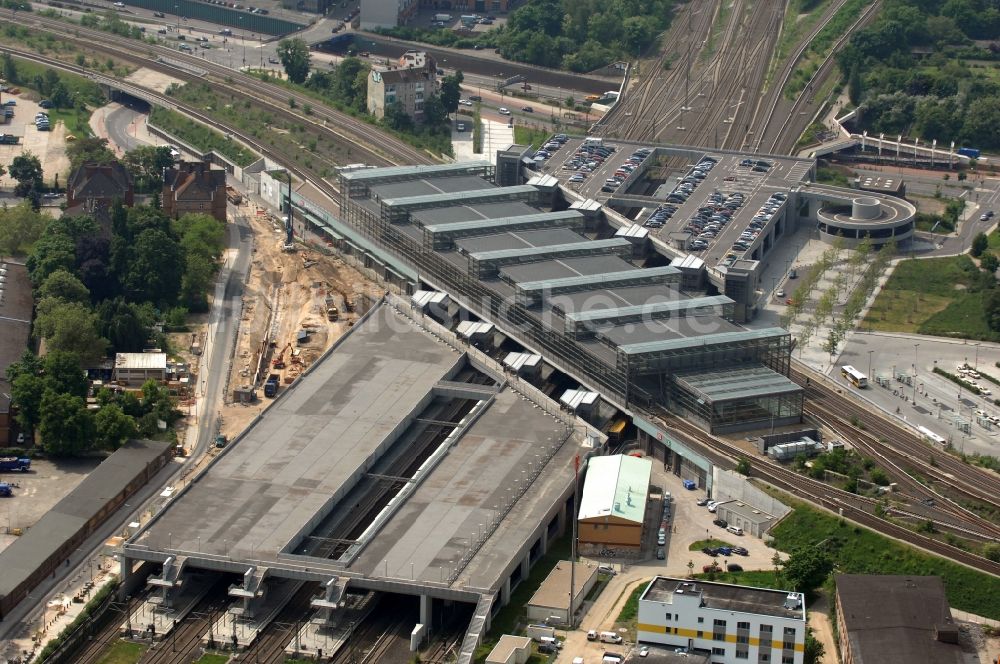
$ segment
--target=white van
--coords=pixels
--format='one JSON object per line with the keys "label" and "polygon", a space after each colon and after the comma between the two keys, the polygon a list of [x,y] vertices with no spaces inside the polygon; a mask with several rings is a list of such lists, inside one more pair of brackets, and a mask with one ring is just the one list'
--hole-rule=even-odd
{"label": "white van", "polygon": [[538,639],[540,644],[549,645],[553,647],[558,649],[562,647],[562,643],[554,637],[544,636]]}
{"label": "white van", "polygon": [[742,528],[730,525],[725,529],[729,532],[736,535],[743,536],[744,532]]}
{"label": "white van", "polygon": [[600,642],[620,644],[623,640],[621,636],[614,632],[600,632]]}

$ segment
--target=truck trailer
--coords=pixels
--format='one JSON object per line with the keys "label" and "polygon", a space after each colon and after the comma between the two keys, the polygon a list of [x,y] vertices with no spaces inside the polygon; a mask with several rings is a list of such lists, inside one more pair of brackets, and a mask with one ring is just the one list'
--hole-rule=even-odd
{"label": "truck trailer", "polygon": [[15,471],[26,472],[30,470],[31,463],[31,459],[12,456],[8,457],[0,457],[0,471]]}
{"label": "truck trailer", "polygon": [[272,398],[276,397],[280,379],[280,375],[276,373],[271,373],[268,377],[264,385],[264,393],[265,397]]}

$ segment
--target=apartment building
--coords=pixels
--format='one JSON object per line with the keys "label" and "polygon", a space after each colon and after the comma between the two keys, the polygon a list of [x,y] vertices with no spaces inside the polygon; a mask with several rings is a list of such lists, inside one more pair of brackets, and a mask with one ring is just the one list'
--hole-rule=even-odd
{"label": "apartment building", "polygon": [[684,648],[693,654],[707,655],[713,664],[803,664],[807,621],[803,597],[800,593],[666,577],[655,577],[639,598],[637,637],[639,642]]}
{"label": "apartment building", "polygon": [[435,60],[424,52],[408,51],[400,57],[395,65],[379,68],[373,68],[369,76],[367,92],[367,106],[370,112],[381,120],[385,116],[385,108],[394,103],[399,103],[405,113],[418,122],[422,120],[424,102],[428,96],[438,92],[437,67]]}

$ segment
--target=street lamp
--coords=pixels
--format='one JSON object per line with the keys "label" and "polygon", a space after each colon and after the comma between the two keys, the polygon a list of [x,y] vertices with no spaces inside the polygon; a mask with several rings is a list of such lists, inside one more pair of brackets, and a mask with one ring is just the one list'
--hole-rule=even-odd
{"label": "street lamp", "polygon": [[868,354],[869,354],[868,373],[869,380],[871,380],[872,376],[872,356],[874,351],[869,349]]}
{"label": "street lamp", "polygon": [[975,352],[975,361],[974,370],[978,371],[978,357],[979,349],[981,344],[977,343],[978,344],[975,344],[976,351]]}
{"label": "street lamp", "polygon": [[913,391],[913,402],[915,405],[915,401],[917,382],[916,378],[917,376],[917,367],[918,361],[917,357],[917,353],[920,343],[914,344],[915,358],[914,364],[913,366],[914,370]]}

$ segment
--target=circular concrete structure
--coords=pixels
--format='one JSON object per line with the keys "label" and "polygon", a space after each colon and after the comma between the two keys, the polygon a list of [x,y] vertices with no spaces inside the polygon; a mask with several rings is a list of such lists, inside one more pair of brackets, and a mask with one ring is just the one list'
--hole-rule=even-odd
{"label": "circular concrete structure", "polygon": [[905,200],[889,196],[861,195],[841,189],[830,188],[820,191],[813,189],[810,193],[818,199],[820,206],[816,213],[821,238],[830,242],[839,237],[849,246],[860,242],[868,236],[875,245],[880,245],[892,239],[899,243],[913,236],[916,208]]}
{"label": "circular concrete structure", "polygon": [[856,219],[873,220],[878,219],[881,215],[881,206],[879,200],[873,197],[861,197],[853,199],[852,212],[851,216]]}

